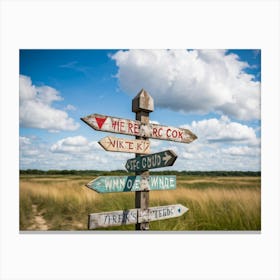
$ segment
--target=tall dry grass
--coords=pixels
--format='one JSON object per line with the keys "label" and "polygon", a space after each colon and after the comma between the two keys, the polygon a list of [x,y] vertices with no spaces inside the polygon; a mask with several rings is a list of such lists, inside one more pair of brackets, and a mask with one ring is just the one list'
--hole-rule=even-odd
{"label": "tall dry grass", "polygon": [[84,187],[84,180],[58,179],[34,178],[20,180],[20,225],[21,229],[27,229],[32,223],[32,205],[36,205],[38,210],[42,214],[49,224],[49,228],[55,230],[84,229],[86,228],[88,211],[94,210],[96,205],[100,204],[102,199],[98,194]]}
{"label": "tall dry grass", "polygon": [[[151,193],[151,202],[157,204],[163,204],[180,203],[188,207],[189,210],[185,216],[178,218],[178,224],[170,220],[168,227],[169,226],[176,230],[261,230],[261,197],[259,189],[238,188],[234,189],[217,188],[201,189],[196,189],[178,188],[175,192],[167,191],[163,194],[156,192]],[[154,229],[160,230],[163,226],[167,230],[162,223],[158,221],[158,225]]]}
{"label": "tall dry grass", "polygon": [[[170,191],[150,191],[150,206],[166,205],[179,203],[189,208],[188,212],[180,217],[166,220],[150,222],[150,230],[261,230],[261,202],[260,177],[218,177],[204,178],[198,176],[194,178],[182,177],[177,178],[177,189]],[[46,221],[50,230],[87,230],[87,217],[89,213],[94,213],[134,208],[134,193],[123,193],[99,194],[83,186],[94,178],[63,176],[58,178],[46,177],[41,178],[24,176],[20,181],[20,229],[25,230],[31,227],[34,222],[34,214],[31,207],[36,205],[38,211]],[[108,228],[110,230],[134,230],[134,225]]]}

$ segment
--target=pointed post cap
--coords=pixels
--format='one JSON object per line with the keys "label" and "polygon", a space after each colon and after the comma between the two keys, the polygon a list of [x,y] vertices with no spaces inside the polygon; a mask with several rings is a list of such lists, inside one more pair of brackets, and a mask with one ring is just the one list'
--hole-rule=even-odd
{"label": "pointed post cap", "polygon": [[135,97],[132,101],[132,111],[136,113],[142,111],[149,112],[153,112],[154,110],[154,102],[152,97],[143,89],[135,96]]}

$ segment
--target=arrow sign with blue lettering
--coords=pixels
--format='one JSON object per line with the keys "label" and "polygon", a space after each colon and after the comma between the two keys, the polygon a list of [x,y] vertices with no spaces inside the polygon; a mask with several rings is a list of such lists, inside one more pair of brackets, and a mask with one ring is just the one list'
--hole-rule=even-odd
{"label": "arrow sign with blue lettering", "polygon": [[176,175],[169,175],[167,176],[108,176],[102,176],[98,177],[85,185],[94,191],[101,193],[123,192],[127,192],[147,190],[167,190],[176,189]]}
{"label": "arrow sign with blue lettering", "polygon": [[168,150],[161,152],[147,155],[143,156],[139,156],[135,158],[127,160],[126,164],[125,166],[128,171],[133,172],[141,171],[151,169],[164,167],[168,166],[172,166],[177,158],[177,155],[171,150]]}

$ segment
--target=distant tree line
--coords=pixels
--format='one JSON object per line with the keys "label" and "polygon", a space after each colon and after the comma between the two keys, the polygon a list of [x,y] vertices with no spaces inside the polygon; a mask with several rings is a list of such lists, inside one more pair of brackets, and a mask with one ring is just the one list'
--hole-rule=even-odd
{"label": "distant tree line", "polygon": [[[129,173],[125,170],[102,171],[98,170],[47,170],[47,171],[35,169],[29,169],[25,170],[20,170],[20,175],[86,175],[95,176],[118,175],[124,175],[128,176],[130,175],[134,175],[134,173]],[[166,171],[150,171],[150,174],[159,175],[183,175],[181,176],[188,175],[211,176],[261,176],[261,171],[174,171],[168,170]]]}

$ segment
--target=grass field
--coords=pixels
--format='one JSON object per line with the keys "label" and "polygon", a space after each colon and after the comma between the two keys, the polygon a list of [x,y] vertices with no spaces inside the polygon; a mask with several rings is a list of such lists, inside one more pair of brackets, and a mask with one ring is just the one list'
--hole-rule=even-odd
{"label": "grass field", "polygon": [[[194,176],[177,176],[177,190],[163,191],[150,191],[150,206],[159,206],[173,204],[182,204],[190,210],[181,217],[158,221],[150,222],[150,230],[173,231],[218,230],[261,230],[261,177],[216,177]],[[88,214],[109,211],[113,211],[134,208],[134,193],[115,193],[99,194],[83,186],[95,177],[89,176],[42,176],[20,175],[20,230],[87,230],[87,224]],[[134,230],[134,224],[107,228],[101,230]]]}

